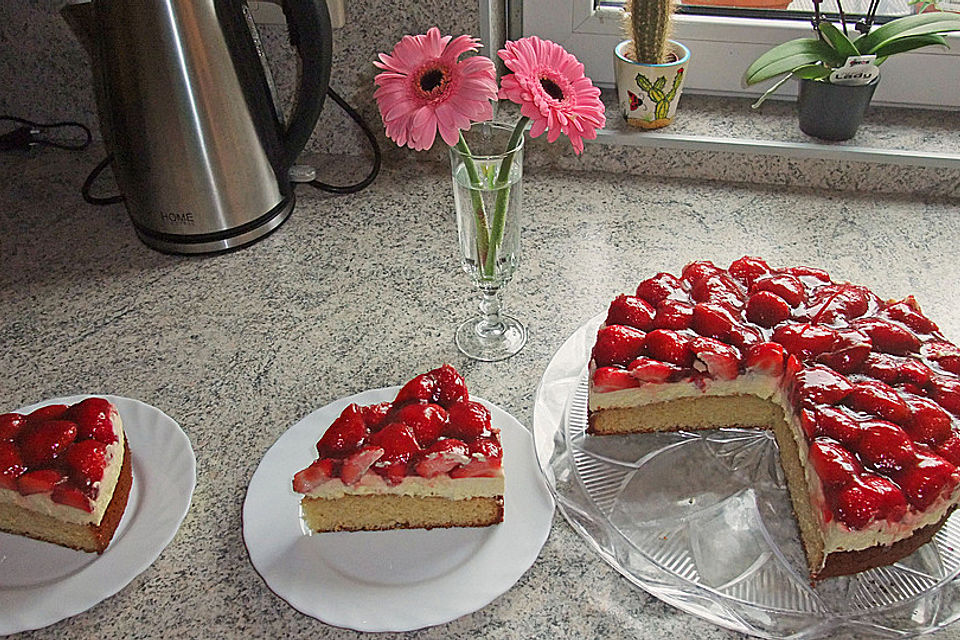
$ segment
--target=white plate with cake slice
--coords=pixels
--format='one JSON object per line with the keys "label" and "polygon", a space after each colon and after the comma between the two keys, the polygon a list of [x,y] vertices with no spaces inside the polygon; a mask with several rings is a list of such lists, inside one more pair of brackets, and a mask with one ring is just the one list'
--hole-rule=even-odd
{"label": "white plate with cake slice", "polygon": [[269,449],[251,479],[243,509],[243,536],[253,565],[272,591],[299,611],[332,625],[363,631],[407,631],[444,623],[482,608],[511,588],[535,561],[552,525],[554,504],[536,464],[530,433],[511,415],[481,398],[470,396],[490,409],[493,425],[500,428],[504,454],[504,519],[501,524],[480,528],[418,529],[308,534],[300,515],[300,496],[291,489],[292,474],[313,462],[317,439],[349,404],[367,405],[393,400],[400,387],[369,390],[337,401],[315,411],[289,429]]}
{"label": "white plate with cake slice", "polygon": [[[196,460],[188,438],[175,421],[158,409],[137,400],[116,396],[102,395],[116,405],[121,415],[132,458],[133,482],[124,514],[110,544],[102,555],[81,552],[7,533],[0,533],[0,636],[40,628],[85,611],[116,593],[152,564],[173,538],[189,508],[195,484]],[[80,395],[46,401],[14,411],[24,414],[48,404],[71,404],[90,396]]]}

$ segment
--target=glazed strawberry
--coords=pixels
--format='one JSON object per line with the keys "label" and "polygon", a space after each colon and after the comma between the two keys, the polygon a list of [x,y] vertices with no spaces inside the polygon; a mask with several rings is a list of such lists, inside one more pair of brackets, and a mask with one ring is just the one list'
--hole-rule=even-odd
{"label": "glazed strawberry", "polygon": [[621,325],[605,326],[598,331],[597,340],[593,350],[593,356],[598,366],[620,365],[625,366],[639,355],[643,349],[646,334],[638,329]]}
{"label": "glazed strawberry", "polygon": [[91,487],[102,480],[107,461],[106,456],[106,445],[96,440],[84,440],[75,443],[63,455],[63,464],[73,482],[79,487]]}
{"label": "glazed strawberry", "polygon": [[370,445],[384,449],[383,456],[377,461],[379,467],[395,463],[401,463],[405,465],[417,454],[421,451],[413,430],[410,426],[399,422],[393,422],[370,437]]}
{"label": "glazed strawberry", "polygon": [[853,385],[845,377],[822,365],[811,365],[810,367],[797,371],[793,377],[794,392],[800,399],[819,404],[838,404],[852,391]]}
{"label": "glazed strawberry", "polygon": [[918,304],[913,296],[909,296],[902,301],[892,304],[883,309],[880,313],[885,316],[902,323],[914,331],[924,334],[929,334],[939,331],[937,325],[923,315]]}
{"label": "glazed strawberry", "polygon": [[4,488],[13,491],[17,490],[17,478],[25,472],[26,468],[19,453],[13,443],[8,441],[0,441],[0,488]]}
{"label": "glazed strawberry", "polygon": [[651,329],[656,311],[653,306],[644,299],[634,296],[620,295],[611,302],[605,324],[609,325],[623,325],[633,327],[645,331]]}
{"label": "glazed strawberry", "polygon": [[639,386],[639,380],[632,375],[631,372],[617,367],[598,367],[594,373],[593,378],[594,389],[598,392],[607,392],[625,389]]}
{"label": "glazed strawberry", "polygon": [[731,263],[728,269],[729,274],[736,279],[746,288],[750,290],[754,281],[763,276],[769,274],[771,270],[767,263],[760,258],[745,256]]}
{"label": "glazed strawberry", "polygon": [[77,437],[82,440],[89,439],[94,439],[104,444],[111,444],[117,441],[110,415],[116,410],[108,400],[94,397],[86,399],[70,407],[66,416],[77,424],[78,432]]}
{"label": "glazed strawberry", "polygon": [[851,326],[867,333],[870,337],[876,350],[885,353],[903,355],[916,352],[920,348],[921,342],[913,332],[902,326],[880,318],[858,318],[851,322]]}
{"label": "glazed strawberry", "polygon": [[694,357],[689,338],[675,331],[658,329],[646,334],[645,347],[648,355],[652,358],[684,367],[689,367],[693,365]]}
{"label": "glazed strawberry", "polygon": [[763,342],[764,338],[760,331],[752,327],[741,325],[737,325],[732,327],[726,339],[726,341],[740,349],[745,349],[753,345]]}
{"label": "glazed strawberry", "polygon": [[945,409],[955,416],[960,416],[960,381],[941,377],[935,377],[930,380],[931,390],[931,397]]}
{"label": "glazed strawberry", "polygon": [[308,493],[318,486],[334,476],[335,470],[334,460],[329,458],[320,458],[312,463],[311,465],[295,474],[293,480],[293,490],[300,493]]}
{"label": "glazed strawberry", "polygon": [[858,330],[845,329],[837,331],[834,343],[827,351],[817,356],[816,361],[827,365],[843,374],[853,373],[859,369],[871,352],[872,342],[868,335]]}
{"label": "glazed strawberry", "polygon": [[878,416],[894,423],[903,424],[910,418],[910,410],[904,401],[894,389],[888,385],[877,380],[868,380],[857,383],[845,399],[845,403],[853,409]]}
{"label": "glazed strawberry", "polygon": [[429,372],[428,375],[432,376],[436,381],[437,385],[435,401],[442,406],[447,408],[453,404],[467,398],[468,394],[466,386],[463,378],[450,364],[445,364],[440,367]]}
{"label": "glazed strawberry", "polygon": [[13,440],[16,436],[20,429],[26,421],[25,416],[17,413],[8,413],[0,415],[0,441]]}
{"label": "glazed strawberry", "polygon": [[920,397],[909,397],[904,400],[911,412],[910,418],[903,425],[912,438],[916,441],[932,445],[936,445],[945,441],[952,433],[952,421],[950,415],[932,400]]}
{"label": "glazed strawberry", "polygon": [[430,403],[406,404],[395,413],[393,420],[404,423],[412,427],[418,443],[424,447],[433,444],[441,434],[447,422],[447,411],[439,405]]}
{"label": "glazed strawberry", "polygon": [[860,372],[887,384],[892,385],[899,381],[901,372],[902,362],[886,354],[876,353],[868,353],[860,368]]}
{"label": "glazed strawberry", "polygon": [[449,473],[452,469],[470,462],[469,449],[465,443],[458,439],[448,438],[437,441],[427,450],[416,465],[415,469],[418,475],[427,478],[431,478]]}
{"label": "glazed strawberry", "polygon": [[794,276],[801,280],[807,287],[820,286],[827,284],[831,284],[832,280],[827,272],[821,269],[804,266],[787,267],[780,271]]}
{"label": "glazed strawberry", "polygon": [[809,407],[804,407],[799,410],[799,420],[801,428],[808,441],[812,440],[818,433],[818,426],[816,422],[816,410]]}
{"label": "glazed strawberry", "polygon": [[812,322],[817,323],[833,323],[840,319],[850,319],[860,317],[868,311],[872,303],[877,304],[876,297],[866,288],[854,285],[844,284],[823,286],[817,293],[817,300],[813,301],[812,309],[813,313]]}
{"label": "glazed strawberry", "polygon": [[55,487],[51,494],[51,498],[54,502],[75,508],[89,513],[93,511],[93,503],[79,488],[66,484],[62,484]]}
{"label": "glazed strawberry", "polygon": [[955,466],[960,466],[960,436],[954,433],[935,448],[939,455]]}
{"label": "glazed strawberry", "polygon": [[467,441],[473,440],[489,433],[491,422],[491,413],[481,404],[474,401],[462,401],[450,407],[448,415],[447,435]]}
{"label": "glazed strawberry", "polygon": [[361,408],[355,404],[350,404],[330,426],[317,443],[316,447],[320,457],[343,457],[359,449],[365,442],[369,434],[363,416]]}
{"label": "glazed strawberry", "polygon": [[49,420],[56,420],[61,418],[66,414],[68,407],[62,404],[56,404],[54,405],[48,405],[37,409],[27,415],[27,421],[32,422],[39,422]]}
{"label": "glazed strawberry", "polygon": [[808,454],[809,460],[820,479],[826,487],[843,487],[864,470],[853,455],[847,450],[837,444],[827,440],[817,439],[811,444]]}
{"label": "glazed strawberry", "polygon": [[493,477],[499,474],[502,464],[502,450],[499,444],[495,439],[483,438],[470,445],[470,452],[471,460],[466,464],[450,471],[450,477],[455,478],[478,477]]}
{"label": "glazed strawberry", "polygon": [[943,494],[951,491],[956,487],[958,480],[955,467],[941,457],[931,454],[919,454],[917,464],[897,475],[895,479],[903,491],[909,503],[919,509],[927,509]]}
{"label": "glazed strawberry", "polygon": [[857,447],[864,432],[859,422],[839,407],[825,406],[818,406],[814,412],[817,434],[831,438],[849,448]]}
{"label": "glazed strawberry", "polygon": [[783,373],[786,354],[782,346],[772,342],[762,342],[747,347],[744,354],[744,368],[749,371],[767,374],[773,376],[778,376]]}
{"label": "glazed strawberry", "polygon": [[348,485],[355,485],[372,466],[384,456],[385,452],[382,447],[374,446],[367,446],[344,459],[340,472],[341,481]]}
{"label": "glazed strawberry", "polygon": [[686,302],[668,299],[663,301],[658,306],[652,324],[651,328],[655,328],[679,330],[687,329],[691,326],[694,310],[694,306]]}
{"label": "glazed strawberry", "polygon": [[791,310],[787,302],[779,296],[769,291],[759,291],[749,298],[746,308],[746,317],[752,323],[769,328],[774,326],[790,318]]}
{"label": "glazed strawberry", "polygon": [[960,348],[950,343],[938,341],[932,341],[924,344],[921,349],[921,354],[926,358],[935,362],[944,369],[954,374],[960,375]]}
{"label": "glazed strawberry", "polygon": [[933,375],[933,371],[923,363],[916,360],[907,360],[900,363],[898,369],[898,381],[902,383],[910,383],[922,387],[926,386],[932,379]]}
{"label": "glazed strawberry", "polygon": [[645,300],[652,305],[656,306],[662,301],[668,298],[677,299],[686,299],[682,283],[676,277],[671,274],[661,272],[639,284],[636,292],[636,296]]}
{"label": "glazed strawberry", "polygon": [[699,281],[713,274],[723,272],[710,261],[702,260],[704,261],[696,261],[689,263],[683,268],[680,279],[691,287]]}
{"label": "glazed strawberry", "polygon": [[691,326],[700,335],[726,341],[735,327],[739,325],[738,319],[734,317],[730,310],[723,305],[709,302],[695,304]]}
{"label": "glazed strawberry", "polygon": [[74,441],[77,435],[77,427],[75,423],[65,420],[50,420],[43,422],[29,423],[20,433],[18,439],[22,457],[25,463],[30,467],[35,467],[49,463],[62,454]]}
{"label": "glazed strawberry", "polygon": [[912,465],[915,459],[916,450],[912,441],[906,433],[896,424],[880,420],[870,420],[861,423],[862,432],[858,452],[862,459],[876,469],[886,473],[899,471]]}
{"label": "glazed strawberry", "polygon": [[790,307],[795,307],[799,305],[803,302],[805,294],[805,289],[803,285],[796,276],[786,273],[775,273],[757,279],[751,288],[751,293],[758,292],[768,292],[773,294],[786,303]]}
{"label": "glazed strawberry", "polygon": [[863,529],[872,522],[880,518],[883,510],[883,497],[875,490],[862,482],[855,481],[840,490],[836,499],[836,510],[838,518],[851,529],[858,530]]}
{"label": "glazed strawberry", "polygon": [[646,357],[640,356],[629,365],[629,374],[634,382],[626,387],[633,386],[637,386],[637,382],[667,382],[671,377],[680,373],[682,369],[672,364]]}
{"label": "glazed strawberry", "polygon": [[697,359],[706,365],[707,371],[711,377],[717,380],[733,380],[739,375],[740,365],[740,353],[736,348],[712,338],[698,337],[689,342],[690,347]]}
{"label": "glazed strawberry", "polygon": [[691,292],[691,298],[698,302],[710,302],[722,304],[734,311],[743,307],[745,297],[744,293],[738,284],[726,274],[720,273],[715,273],[698,280],[693,286]]}
{"label": "glazed strawberry", "polygon": [[37,493],[50,493],[56,485],[63,481],[65,478],[61,472],[55,469],[42,469],[24,472],[18,479],[18,491],[23,495],[29,495]]}
{"label": "glazed strawberry", "polygon": [[829,351],[837,339],[837,331],[831,328],[809,323],[783,324],[773,331],[773,340],[779,343],[790,353],[803,360],[807,360],[820,354]]}
{"label": "glazed strawberry", "polygon": [[391,402],[383,402],[373,405],[363,406],[361,409],[362,418],[364,423],[370,431],[376,431],[386,424],[387,418],[393,406]]}
{"label": "glazed strawberry", "polygon": [[438,384],[435,378],[427,374],[420,374],[412,379],[403,386],[394,400],[394,404],[398,405],[410,402],[419,402],[421,401],[430,402],[434,401]]}

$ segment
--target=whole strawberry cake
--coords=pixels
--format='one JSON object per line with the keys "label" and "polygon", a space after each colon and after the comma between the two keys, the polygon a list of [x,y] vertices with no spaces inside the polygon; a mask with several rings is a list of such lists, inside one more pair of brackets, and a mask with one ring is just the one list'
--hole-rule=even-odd
{"label": "whole strawberry cake", "polygon": [[367,406],[349,405],[327,429],[316,444],[319,459],[293,476],[293,490],[301,495],[301,514],[308,527],[315,532],[448,527],[482,527],[502,522],[504,481],[499,430],[491,425],[491,414],[483,404],[471,400],[462,377],[452,366],[446,365],[417,376],[401,388],[394,401]]}
{"label": "whole strawberry cake", "polygon": [[621,295],[612,302],[591,354],[589,389],[589,433],[598,435],[737,426],[773,429],[813,580],[856,572],[891,563],[915,551],[938,531],[960,500],[960,352],[921,311],[913,296],[899,301],[884,301],[866,287],[833,280],[824,270],[806,267],[772,268],[759,258],[743,257],[724,270],[705,260],[688,264],[678,277],[662,272],[639,283],[635,295]]}
{"label": "whole strawberry cake", "polygon": [[0,415],[0,531],[17,534],[83,551],[102,553],[108,546],[122,517],[132,482],[130,457],[119,413],[115,405],[103,398],[89,398],[70,406],[58,404],[45,406],[27,414],[9,413]]}

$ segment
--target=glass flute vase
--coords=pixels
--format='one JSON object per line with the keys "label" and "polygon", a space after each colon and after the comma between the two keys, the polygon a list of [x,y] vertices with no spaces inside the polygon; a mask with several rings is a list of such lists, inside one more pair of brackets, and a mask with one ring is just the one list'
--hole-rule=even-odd
{"label": "glass flute vase", "polygon": [[456,332],[456,343],[461,352],[475,360],[494,361],[506,359],[518,352],[527,342],[527,330],[521,321],[502,312],[502,290],[511,279],[519,263],[522,202],[523,135],[514,135],[513,129],[485,123],[464,133],[459,144],[450,150],[461,265],[480,292],[479,314],[461,323]]}

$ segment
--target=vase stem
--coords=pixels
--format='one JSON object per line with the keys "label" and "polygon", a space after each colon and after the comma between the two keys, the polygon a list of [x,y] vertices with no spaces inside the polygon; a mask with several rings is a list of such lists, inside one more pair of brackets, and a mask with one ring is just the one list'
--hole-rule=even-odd
{"label": "vase stem", "polygon": [[477,331],[480,335],[485,337],[498,335],[503,332],[504,326],[501,314],[501,308],[500,291],[499,287],[481,287],[481,297],[479,305],[481,320],[477,327]]}

